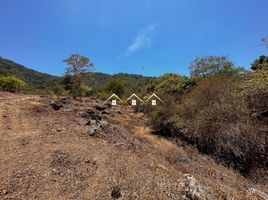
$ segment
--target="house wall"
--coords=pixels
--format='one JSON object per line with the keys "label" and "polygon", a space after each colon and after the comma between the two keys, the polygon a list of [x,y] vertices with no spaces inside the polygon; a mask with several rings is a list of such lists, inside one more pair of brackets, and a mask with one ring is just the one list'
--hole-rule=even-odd
{"label": "house wall", "polygon": [[134,98],[129,99],[127,102],[128,105],[132,105],[132,100],[136,100],[136,105],[140,105],[142,103],[138,98],[132,97]]}

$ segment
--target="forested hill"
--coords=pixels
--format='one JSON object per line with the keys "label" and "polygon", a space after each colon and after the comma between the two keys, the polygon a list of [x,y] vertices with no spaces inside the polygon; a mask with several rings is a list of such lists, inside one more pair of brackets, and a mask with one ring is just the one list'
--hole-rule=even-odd
{"label": "forested hill", "polygon": [[0,75],[14,75],[19,78],[23,80],[32,87],[38,89],[42,89],[54,83],[59,81],[59,77],[39,72],[28,68],[24,66],[7,59],[0,57]]}
{"label": "forested hill", "polygon": [[[14,75],[19,78],[25,81],[30,87],[37,89],[43,89],[60,83],[63,77],[59,77],[39,72],[28,68],[13,61],[0,57],[0,75]],[[147,77],[140,75],[122,73],[111,75],[104,73],[97,72],[93,73],[88,73],[85,79],[87,85],[97,90],[103,87],[107,82],[113,78],[118,78],[123,80],[128,85],[135,87],[139,85],[143,85],[147,82],[154,78],[150,77]]]}
{"label": "forested hill", "polygon": [[149,81],[154,79],[154,77],[151,77],[134,74],[120,73],[112,75],[107,74],[98,72],[93,72],[95,73],[88,73],[85,78],[85,82],[90,86],[96,90],[98,90],[104,87],[108,84],[110,80],[114,80],[118,79],[122,81],[123,84],[125,84],[125,87],[130,89],[134,91],[135,89],[143,86],[149,82]]}

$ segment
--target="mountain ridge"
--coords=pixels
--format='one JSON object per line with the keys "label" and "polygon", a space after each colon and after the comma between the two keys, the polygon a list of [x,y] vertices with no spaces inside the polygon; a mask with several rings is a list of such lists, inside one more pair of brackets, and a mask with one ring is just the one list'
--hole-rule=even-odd
{"label": "mountain ridge", "polygon": [[[0,56],[0,75],[4,75],[5,76],[10,75],[14,75],[19,78],[25,81],[31,86],[35,89],[44,89],[47,87],[52,86],[61,82],[63,76],[58,76],[45,73],[35,70],[20,64],[14,61]],[[112,74],[105,73],[101,72],[92,72],[87,74],[87,79],[89,80],[86,82],[94,88],[99,88],[107,83],[110,79],[114,77],[117,78],[121,78],[127,81],[134,82],[137,80],[141,81],[142,83],[147,82],[145,81],[155,78],[152,76],[145,76],[137,74],[122,73]]]}

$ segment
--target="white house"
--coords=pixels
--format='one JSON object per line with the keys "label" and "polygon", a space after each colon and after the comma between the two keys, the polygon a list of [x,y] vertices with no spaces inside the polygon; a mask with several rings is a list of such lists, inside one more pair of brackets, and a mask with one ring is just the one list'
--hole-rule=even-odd
{"label": "white house", "polygon": [[117,95],[113,93],[106,101],[109,102],[111,102],[112,106],[116,106],[117,104],[117,100],[121,102],[123,102]]}
{"label": "white house", "polygon": [[141,103],[144,103],[142,99],[138,97],[134,92],[125,102],[125,103],[129,103],[130,105],[135,106]]}
{"label": "white house", "polygon": [[151,105],[154,106],[158,105],[162,103],[165,103],[159,98],[161,97],[158,97],[154,92],[145,102],[145,103],[149,103],[149,101]]}

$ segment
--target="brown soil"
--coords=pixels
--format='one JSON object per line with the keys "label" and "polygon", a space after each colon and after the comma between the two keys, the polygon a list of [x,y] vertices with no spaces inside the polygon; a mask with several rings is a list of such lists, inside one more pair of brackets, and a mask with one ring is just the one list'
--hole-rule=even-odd
{"label": "brown soil", "polygon": [[105,117],[108,124],[106,132],[93,137],[88,134],[91,127],[84,124],[88,121],[81,117],[81,112],[87,108],[91,108],[98,103],[94,100],[84,99],[80,101],[72,101],[67,109],[63,108],[58,111],[53,110],[50,106],[51,98],[18,94],[0,93],[0,199],[36,199],[40,200],[59,199],[120,199],[187,199],[180,187],[181,180],[184,174],[190,174],[195,177],[205,191],[207,199],[247,199],[246,191],[250,188],[255,188],[264,192],[268,192],[267,185],[257,185],[244,178],[237,173],[218,164],[208,156],[200,155],[195,148],[183,144],[179,145],[160,137],[151,134],[151,129],[145,125],[148,120],[142,113],[135,113],[130,107],[120,107],[109,109],[109,115]]}

